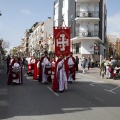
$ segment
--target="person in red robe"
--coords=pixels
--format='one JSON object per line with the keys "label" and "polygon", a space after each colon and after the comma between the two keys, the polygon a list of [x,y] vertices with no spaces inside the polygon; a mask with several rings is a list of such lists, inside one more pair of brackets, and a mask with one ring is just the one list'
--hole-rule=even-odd
{"label": "person in red robe", "polygon": [[35,56],[32,56],[30,62],[31,68],[30,72],[32,76],[34,73],[34,65],[36,61],[34,57]]}
{"label": "person in red robe", "polygon": [[69,69],[68,74],[68,82],[72,84],[73,80],[75,81],[75,58],[73,57],[73,53],[71,52],[69,57],[67,59],[67,63],[69,68],[68,71]]}
{"label": "person in red robe", "polygon": [[11,66],[14,62],[15,59],[14,60],[15,57],[14,56],[14,54],[10,60],[9,67],[11,67]]}
{"label": "person in red robe", "polygon": [[[44,55],[41,59],[40,62],[40,69],[38,82],[40,82],[44,84],[46,84],[50,82],[52,82],[51,76],[52,72],[52,66],[50,62],[50,58],[48,56],[48,52],[46,51],[45,50]],[[47,66],[51,66],[50,73],[51,71],[50,75],[46,74],[46,68]],[[49,68],[48,67],[48,69],[49,69]]]}
{"label": "person in red robe", "polygon": [[23,83],[22,78],[22,68],[19,61],[17,55],[12,62],[10,66],[10,71],[9,71],[7,84],[9,85],[16,84],[22,84]]}
{"label": "person in red robe", "polygon": [[52,79],[53,81],[55,70],[55,64],[56,62],[54,56],[51,61],[52,67]]}
{"label": "person in red robe", "polygon": [[38,57],[37,60],[35,62],[34,67],[34,71],[33,78],[34,80],[38,80],[40,68],[39,69],[40,65],[40,59]]}
{"label": "person in red robe", "polygon": [[29,55],[26,59],[27,63],[27,74],[30,75],[31,73],[31,57]]}
{"label": "person in red robe", "polygon": [[63,92],[66,88],[67,90],[67,85],[68,71],[68,65],[66,60],[65,60],[63,55],[60,55],[60,56],[56,62],[55,65],[55,71],[54,78],[52,84],[52,90],[55,91]]}

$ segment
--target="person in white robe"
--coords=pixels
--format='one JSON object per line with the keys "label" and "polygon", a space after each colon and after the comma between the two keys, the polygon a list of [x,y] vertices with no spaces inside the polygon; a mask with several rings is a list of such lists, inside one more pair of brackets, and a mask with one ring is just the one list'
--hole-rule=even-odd
{"label": "person in white robe", "polygon": [[58,91],[63,92],[66,88],[67,90],[67,77],[68,69],[66,68],[68,68],[66,60],[62,57],[64,56],[60,56],[60,57],[57,61],[55,67],[55,71],[54,78],[52,86],[52,90],[54,91]]}
{"label": "person in white robe", "polygon": [[71,56],[67,58],[67,62],[69,67],[68,78],[68,82],[72,84],[73,80],[75,80],[75,58],[73,57],[73,53],[71,51],[70,55]]}
{"label": "person in white robe", "polygon": [[41,68],[41,71],[40,69],[41,73],[40,76],[41,74],[41,76],[39,80],[39,82],[44,83],[42,84],[46,84],[50,82],[51,82],[51,76],[46,75],[45,72],[45,67],[47,66],[51,66],[51,70],[52,68],[52,66],[50,60],[48,56],[48,52],[46,50],[44,54],[45,54],[45,55],[40,62],[41,66],[40,64]]}

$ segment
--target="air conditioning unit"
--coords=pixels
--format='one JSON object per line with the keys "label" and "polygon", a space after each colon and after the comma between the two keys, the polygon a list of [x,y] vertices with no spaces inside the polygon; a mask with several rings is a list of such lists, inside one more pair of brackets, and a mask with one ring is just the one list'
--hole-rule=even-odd
{"label": "air conditioning unit", "polygon": [[88,32],[88,37],[91,37],[92,35],[92,33],[90,32]]}
{"label": "air conditioning unit", "polygon": [[84,17],[88,17],[88,12],[83,12],[82,15]]}
{"label": "air conditioning unit", "polygon": [[88,36],[88,32],[84,32],[83,31],[82,36],[87,37]]}
{"label": "air conditioning unit", "polygon": [[88,17],[92,17],[92,13],[89,12],[88,15]]}

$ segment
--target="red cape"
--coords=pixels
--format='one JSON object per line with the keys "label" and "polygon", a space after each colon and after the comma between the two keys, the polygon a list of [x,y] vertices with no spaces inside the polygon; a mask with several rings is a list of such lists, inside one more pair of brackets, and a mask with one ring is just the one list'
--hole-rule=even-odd
{"label": "red cape", "polygon": [[[8,78],[7,85],[11,85],[13,80],[12,75],[13,71],[12,73],[12,66],[13,66],[15,62],[14,60],[10,66],[10,68]],[[21,79],[21,83],[20,84],[24,83],[23,82],[22,77],[22,68],[21,66],[21,71],[20,75]],[[17,63],[20,64],[20,62]]]}
{"label": "red cape", "polygon": [[[58,63],[63,59],[59,58],[55,64],[55,72],[53,81],[52,86],[52,90],[55,91],[59,90],[59,86],[58,77],[58,73],[57,69]],[[68,67],[66,59],[64,62],[66,74],[66,75],[68,79]]]}
{"label": "red cape", "polygon": [[37,70],[38,72],[37,67],[37,63],[40,61],[36,60],[34,66],[34,70],[33,79],[36,80],[37,78]]}

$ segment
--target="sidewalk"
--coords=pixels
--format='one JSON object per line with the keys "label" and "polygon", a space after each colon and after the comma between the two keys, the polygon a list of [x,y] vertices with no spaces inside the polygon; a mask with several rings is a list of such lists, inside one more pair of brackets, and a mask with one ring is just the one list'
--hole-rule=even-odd
{"label": "sidewalk", "polygon": [[78,75],[87,77],[95,79],[99,81],[103,81],[109,83],[117,85],[120,85],[120,80],[106,79],[104,76],[104,79],[101,79],[100,76],[100,68],[91,68],[88,70],[87,71],[87,67],[84,74],[82,72],[81,67],[80,69],[77,73]]}

